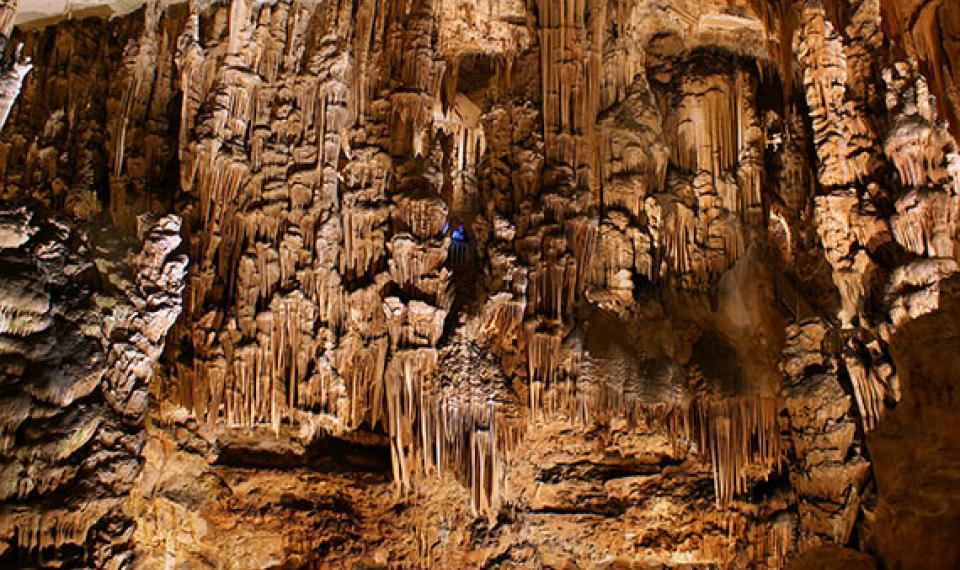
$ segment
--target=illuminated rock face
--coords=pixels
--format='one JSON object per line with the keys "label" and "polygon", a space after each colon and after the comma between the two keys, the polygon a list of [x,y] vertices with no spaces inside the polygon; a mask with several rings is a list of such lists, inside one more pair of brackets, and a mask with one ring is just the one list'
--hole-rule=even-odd
{"label": "illuminated rock face", "polygon": [[20,564],[32,556],[73,566],[118,567],[130,563],[134,519],[124,508],[140,470],[149,389],[167,332],[178,316],[187,258],[175,252],[180,244],[180,220],[174,214],[155,219],[144,216],[138,221],[139,251],[125,255],[123,242],[108,232],[99,232],[92,240],[72,229],[66,220],[47,219],[29,208],[2,211],[3,245],[2,333],[5,389],[2,399],[3,474],[0,534],[4,541],[4,555]]}
{"label": "illuminated rock face", "polygon": [[[960,561],[955,545],[959,425],[950,419],[952,358],[936,364],[930,346],[915,342],[955,315],[960,164],[952,122],[957,116],[955,18],[944,2],[801,2],[597,0],[344,0],[336,2],[152,2],[112,20],[69,18],[38,29],[35,15],[51,8],[27,1],[0,3],[0,32],[8,46],[0,77],[0,178],[7,205],[0,214],[0,344],[4,388],[0,394],[0,565],[15,566],[247,568],[350,567],[630,567],[690,565],[754,567],[834,563],[948,567]],[[900,546],[914,522],[927,526],[927,548]]]}

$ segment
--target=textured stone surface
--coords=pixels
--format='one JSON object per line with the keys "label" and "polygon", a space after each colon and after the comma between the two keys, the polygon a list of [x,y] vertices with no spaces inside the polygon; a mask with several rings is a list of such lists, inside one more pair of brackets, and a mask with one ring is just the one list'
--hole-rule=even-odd
{"label": "textured stone surface", "polygon": [[955,563],[957,424],[951,418],[952,338],[960,162],[956,146],[956,18],[945,0],[916,1],[388,0],[146,3],[123,17],[78,19],[91,4],[64,5],[28,0],[0,3],[0,28],[6,48],[0,79],[0,194],[14,201],[0,213],[0,263],[6,264],[0,306],[4,384],[0,395],[3,489],[0,564],[220,568],[372,567],[587,568],[668,566],[801,567],[843,564],[949,567]]}
{"label": "textured stone surface", "polygon": [[73,566],[122,567],[132,561],[131,538],[135,523],[122,509],[141,469],[140,451],[145,442],[143,424],[148,405],[147,392],[169,328],[179,315],[186,259],[172,254],[179,244],[179,218],[170,215],[157,219],[142,217],[139,252],[128,254],[123,264],[110,261],[125,258],[124,245],[105,234],[96,236],[96,244],[63,220],[51,219],[25,208],[3,210],[8,240],[1,251],[4,279],[2,298],[3,407],[2,482],[0,514],[4,559],[28,565],[56,560]]}

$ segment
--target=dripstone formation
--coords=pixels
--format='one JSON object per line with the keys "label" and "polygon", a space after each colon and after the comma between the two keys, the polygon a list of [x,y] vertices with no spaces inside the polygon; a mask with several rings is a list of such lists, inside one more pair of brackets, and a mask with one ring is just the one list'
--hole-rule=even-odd
{"label": "dripstone formation", "polygon": [[960,364],[960,154],[960,7],[955,0],[241,0],[71,6],[56,15],[37,0],[0,1],[0,368],[0,566],[19,568],[585,568],[736,567],[953,568],[960,560],[960,422],[954,413]]}

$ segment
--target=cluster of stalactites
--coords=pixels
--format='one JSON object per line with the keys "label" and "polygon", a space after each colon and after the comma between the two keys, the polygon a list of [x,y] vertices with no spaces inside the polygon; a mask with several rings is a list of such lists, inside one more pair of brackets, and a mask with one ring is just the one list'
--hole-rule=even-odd
{"label": "cluster of stalactites", "polygon": [[[335,6],[263,5],[240,1],[210,8],[229,20],[226,41],[208,37],[201,43],[200,18],[206,7],[192,3],[183,33],[178,38],[175,57],[184,93],[181,111],[181,185],[196,198],[191,213],[191,256],[195,264],[190,276],[187,335],[193,347],[193,362],[178,366],[179,401],[209,420],[244,426],[266,423],[278,430],[280,423],[318,413],[334,418],[341,428],[382,416],[382,380],[387,338],[368,340],[348,325],[368,312],[376,319],[380,306],[369,302],[367,291],[346,292],[341,276],[366,276],[385,249],[377,233],[385,223],[387,210],[376,204],[382,200],[384,174],[378,153],[365,169],[340,168],[340,152],[350,115],[349,64],[343,25],[325,27],[313,52],[305,50],[309,22],[338,21]],[[340,215],[336,215],[340,182],[347,186]],[[227,306],[211,303],[211,293],[221,293]]]}
{"label": "cluster of stalactites", "polygon": [[[402,459],[416,442],[406,437],[414,412],[413,385],[428,374],[452,298],[445,263],[450,240],[440,235],[446,220],[446,205],[410,195],[392,196],[395,207],[384,207],[391,158],[374,144],[348,149],[349,164],[338,164],[346,122],[355,116],[374,123],[368,88],[355,81],[360,97],[328,69],[323,83],[296,87],[302,121],[271,116],[267,97],[273,92],[279,52],[272,48],[263,53],[243,47],[265,30],[251,21],[254,8],[245,4],[230,10],[229,67],[218,79],[200,74],[213,103],[204,132],[213,134],[185,153],[199,203],[200,267],[194,274],[190,314],[201,321],[203,302],[216,281],[249,283],[229,293],[238,302],[233,315],[214,315],[196,329],[196,346],[210,349],[210,359],[189,374],[193,383],[210,382],[205,412],[241,425],[268,422],[277,427],[281,418],[309,409],[335,415],[345,428],[367,423],[389,425],[401,487],[409,486],[410,474]],[[531,317],[525,332],[532,409],[566,412],[575,392],[575,351],[563,346],[567,333],[561,323],[571,312],[596,240],[597,226],[581,219],[564,224],[563,214],[550,210],[550,216],[565,225],[564,254],[532,264],[526,300],[516,296],[492,308],[484,324],[490,331],[521,330],[525,312]],[[578,168],[589,161],[586,146],[600,101],[598,43],[602,18],[580,0],[561,7],[551,2],[540,10],[547,147],[554,161]],[[434,135],[439,132],[454,138],[454,172],[467,176],[483,152],[485,138],[475,106],[459,92],[446,110],[435,111],[442,67],[430,53],[421,28],[403,30],[360,6],[357,38],[365,28],[384,30],[397,78],[412,90],[390,94],[387,124],[412,129],[414,154],[426,159]],[[705,140],[702,166],[699,150],[693,164],[714,175],[740,167],[739,191],[715,187],[710,202],[729,211],[745,212],[759,203],[758,171],[747,171],[755,157],[745,153],[744,91],[739,77],[717,95],[710,91],[699,106],[706,132],[680,135]],[[737,257],[743,248],[739,234],[710,233],[695,229],[692,208],[679,209],[672,228],[661,233],[671,266],[688,272],[695,265],[688,255],[697,234],[708,236],[711,248]],[[291,196],[283,196],[284,180],[271,180],[269,170],[287,158],[266,135],[268,122],[281,130],[283,140],[314,137],[317,178],[290,180]],[[376,297],[375,287],[362,295],[347,293],[340,279],[355,282],[373,278],[385,257],[390,279],[403,294],[360,304],[360,296]],[[342,248],[328,256],[318,244],[319,220],[339,206],[336,222],[323,228]],[[299,220],[289,220],[267,208],[252,214],[248,210],[288,199],[295,210],[309,210]],[[183,38],[183,70],[195,69],[196,36]],[[354,58],[360,68],[373,65],[370,51],[380,48],[358,42]],[[372,305],[383,332],[357,323]],[[196,114],[202,95],[184,97],[184,116]],[[413,381],[408,371],[411,358],[424,364]],[[289,153],[298,164],[310,153],[295,147]],[[494,465],[480,454],[465,465]],[[297,295],[279,293],[298,283],[305,285]],[[410,48],[416,56],[403,60],[399,47]],[[391,239],[387,237],[388,218],[397,227]],[[605,85],[610,94],[623,91],[614,85]],[[488,481],[488,474],[478,474],[470,480]],[[585,57],[567,58],[569,49]],[[227,207],[240,201],[247,210]],[[292,191],[303,187],[303,200]],[[663,186],[663,168],[656,175]],[[480,498],[474,504],[495,504]]]}
{"label": "cluster of stalactites", "polygon": [[91,529],[98,521],[114,512],[122,503],[122,499],[116,498],[107,499],[93,499],[83,502],[81,507],[76,509],[58,508],[45,509],[41,512],[29,510],[0,518],[0,537],[8,539],[13,537],[17,546],[24,552],[32,554],[42,552],[55,552],[66,547],[85,547]]}
{"label": "cluster of stalactites", "polygon": [[695,400],[685,412],[682,425],[684,435],[696,442],[700,452],[709,457],[713,467],[716,500],[718,506],[726,505],[734,496],[745,491],[748,478],[747,466],[755,464],[764,468],[767,473],[778,467],[782,456],[780,445],[778,415],[780,407],[777,399],[761,397],[736,397],[730,398]]}
{"label": "cluster of stalactites", "polygon": [[[193,369],[181,370],[188,400],[211,420],[221,418],[232,425],[252,425],[327,416],[338,429],[382,426],[390,436],[397,488],[408,491],[423,474],[452,470],[471,487],[475,509],[490,514],[499,509],[503,449],[510,438],[485,411],[464,412],[461,405],[447,405],[423,388],[436,367],[437,347],[452,300],[451,273],[446,264],[451,239],[446,234],[448,207],[424,181],[387,180],[407,167],[393,164],[386,145],[403,145],[407,136],[415,159],[431,161],[437,133],[452,139],[454,182],[470,176],[485,148],[478,107],[460,94],[447,109],[437,111],[443,64],[434,57],[430,43],[432,21],[421,3],[394,2],[385,10],[368,10],[373,3],[363,3],[357,16],[352,58],[340,57],[342,31],[332,29],[306,67],[317,80],[297,79],[292,105],[276,107],[269,99],[282,94],[277,49],[250,50],[249,45],[277,46],[277,38],[261,38],[269,27],[253,5],[232,7],[226,59],[230,65],[214,79],[204,75],[210,93],[184,100],[184,115],[196,113],[198,100],[215,99],[209,114],[197,121],[208,136],[190,147],[186,179],[198,194],[200,260],[210,260],[194,273],[193,315],[198,318],[216,282],[226,283],[235,307],[225,315],[209,313],[198,319],[193,336],[197,355]],[[373,90],[385,76],[375,69],[379,57],[406,88],[376,99]],[[182,38],[183,68],[196,67],[197,36],[185,34]],[[354,77],[352,90],[343,74],[353,60],[358,68],[372,70]],[[316,169],[277,170],[291,161],[301,164],[315,160]],[[365,125],[365,135],[347,129],[354,118]],[[393,131],[379,140],[368,135],[383,129]],[[364,38],[386,37],[383,47]],[[398,293],[383,298],[389,283]],[[286,40],[295,45],[303,39],[295,34]],[[273,208],[288,201],[291,208]]]}
{"label": "cluster of stalactites", "polygon": [[871,431],[877,426],[885,411],[886,400],[897,401],[901,398],[898,378],[888,356],[884,353],[883,346],[878,339],[865,343],[852,336],[845,349],[843,357],[853,390],[855,399],[864,430]]}
{"label": "cluster of stalactites", "polygon": [[627,396],[597,391],[589,401],[588,406],[601,401],[607,409],[599,417],[611,417],[611,408],[632,423],[643,420],[661,425],[679,442],[689,442],[695,444],[697,452],[712,464],[716,502],[718,507],[726,507],[736,495],[744,493],[751,476],[768,475],[779,468],[783,455],[780,437],[779,413],[782,405],[777,397],[758,395],[734,396],[701,396],[682,403],[647,403]]}
{"label": "cluster of stalactites", "polygon": [[888,129],[883,146],[885,155],[896,167],[902,184],[907,187],[916,187],[928,185],[942,185],[952,189],[954,194],[960,193],[960,159],[957,155],[957,146],[952,136],[938,119],[935,99],[930,93],[925,78],[918,74],[915,63],[902,61],[884,70],[883,77],[887,89],[885,102],[888,110],[893,116],[892,124]]}
{"label": "cluster of stalactites", "polygon": [[735,496],[745,492],[751,477],[767,475],[779,468],[782,458],[778,415],[782,405],[778,398],[756,395],[731,397],[709,396],[699,397],[683,403],[654,403],[641,401],[607,387],[597,386],[576,386],[572,383],[561,382],[551,395],[537,394],[542,409],[561,414],[574,421],[586,425],[596,422],[608,423],[614,419],[626,419],[630,425],[653,424],[666,429],[677,441],[693,443],[698,453],[712,464],[717,507],[726,507]]}
{"label": "cluster of stalactites", "polygon": [[[568,166],[576,172],[578,185],[582,187],[593,187],[596,174],[596,151],[592,137],[597,113],[600,109],[601,95],[600,79],[603,73],[602,50],[606,20],[606,3],[593,0],[559,0],[538,3],[544,135],[547,161]],[[619,90],[614,86],[607,85],[606,90]]]}
{"label": "cluster of stalactites", "polygon": [[[675,108],[660,116],[660,110],[654,108],[649,88],[640,80],[631,89],[629,111],[624,120],[636,121],[639,127],[627,131],[614,121],[604,125],[605,188],[603,197],[608,208],[602,233],[617,245],[602,245],[601,266],[594,271],[593,278],[628,295],[632,288],[629,276],[637,271],[649,279],[676,279],[683,287],[702,288],[728,269],[745,251],[754,232],[762,223],[763,128],[757,113],[757,82],[753,70],[741,69],[726,73],[702,72],[695,66],[682,79],[682,93]],[[657,141],[664,137],[669,141],[671,170]],[[645,219],[645,224],[637,227],[632,219]],[[652,144],[653,154],[643,153]]]}
{"label": "cluster of stalactites", "polygon": [[604,382],[574,382],[577,364],[573,358],[577,350],[561,348],[559,337],[548,332],[531,332],[528,339],[531,419],[535,422],[552,418],[563,417],[580,425],[607,424],[616,419],[625,419],[631,425],[655,423],[665,429],[679,442],[692,442],[701,455],[712,464],[717,507],[727,506],[734,496],[744,492],[751,477],[759,474],[768,474],[779,468],[782,456],[778,415],[782,405],[777,397],[758,395],[736,396],[700,396],[684,402],[667,403],[643,401]]}
{"label": "cluster of stalactites", "polygon": [[433,348],[398,351],[392,355],[385,377],[394,477],[401,491],[414,490],[432,477],[451,474],[467,487],[473,512],[494,520],[500,509],[506,487],[506,466],[510,452],[517,444],[522,434],[522,426],[513,417],[505,415],[486,383],[467,380],[465,385],[440,386],[433,376],[437,367],[437,353]]}

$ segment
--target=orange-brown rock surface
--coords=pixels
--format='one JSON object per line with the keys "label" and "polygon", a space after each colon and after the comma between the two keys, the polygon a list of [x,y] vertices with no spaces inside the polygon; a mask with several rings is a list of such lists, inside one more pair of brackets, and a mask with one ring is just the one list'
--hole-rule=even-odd
{"label": "orange-brown rock surface", "polygon": [[957,146],[960,7],[952,0],[396,0],[147,2],[131,13],[126,3],[102,3],[120,16],[77,18],[69,1],[58,20],[49,1],[0,1],[0,345],[0,566],[128,568],[465,568],[828,567],[951,568],[960,563],[955,537],[960,524],[960,424],[954,419],[960,165]]}

